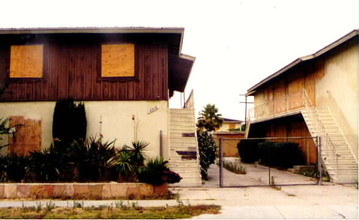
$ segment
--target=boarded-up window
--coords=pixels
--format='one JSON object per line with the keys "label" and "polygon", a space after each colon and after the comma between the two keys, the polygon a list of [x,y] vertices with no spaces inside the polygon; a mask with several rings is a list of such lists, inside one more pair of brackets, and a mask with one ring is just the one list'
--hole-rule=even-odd
{"label": "boarded-up window", "polygon": [[229,124],[229,129],[236,129],[236,124]]}
{"label": "boarded-up window", "polygon": [[101,60],[101,77],[135,77],[135,48],[134,44],[106,44],[102,45]]}
{"label": "boarded-up window", "polygon": [[43,45],[11,45],[10,64],[10,78],[41,78],[43,75]]}
{"label": "boarded-up window", "polygon": [[16,128],[15,135],[9,137],[9,149],[8,147],[10,153],[15,153],[19,155],[28,155],[32,151],[39,151],[41,148],[41,120],[28,119],[22,116],[11,116],[9,122],[9,126]]}

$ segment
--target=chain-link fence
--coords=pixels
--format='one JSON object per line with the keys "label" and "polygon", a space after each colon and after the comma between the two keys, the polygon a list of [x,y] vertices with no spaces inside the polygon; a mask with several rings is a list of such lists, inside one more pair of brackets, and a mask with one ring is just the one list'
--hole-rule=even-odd
{"label": "chain-link fence", "polygon": [[[321,184],[322,178],[322,166],[320,156],[320,142],[318,137],[268,137],[264,138],[220,138],[219,143],[219,158],[218,162],[219,170],[219,187],[254,186],[271,186],[296,185]],[[234,140],[238,143],[235,146],[238,153],[237,157],[225,157],[223,152],[229,147],[233,147]]]}

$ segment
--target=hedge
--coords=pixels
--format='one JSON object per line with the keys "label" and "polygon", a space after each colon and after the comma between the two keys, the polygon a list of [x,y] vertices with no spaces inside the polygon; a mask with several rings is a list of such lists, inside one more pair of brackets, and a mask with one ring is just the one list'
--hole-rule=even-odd
{"label": "hedge", "polygon": [[253,163],[256,161],[260,161],[261,164],[285,168],[293,167],[293,165],[297,165],[304,164],[305,158],[303,153],[299,147],[299,143],[289,142],[266,142],[262,140],[242,140],[237,144],[238,152],[240,156],[242,162],[249,163]]}
{"label": "hedge", "polygon": [[237,145],[238,152],[242,162],[248,163],[252,163],[256,161],[258,161],[259,157],[258,158],[257,147],[258,143],[263,142],[263,140],[241,140]]}
{"label": "hedge", "polygon": [[280,167],[285,168],[289,168],[294,166],[292,165],[299,165],[304,163],[304,155],[300,148],[298,143],[290,142],[263,142],[258,144],[258,150],[257,148],[258,157],[260,160],[261,164]]}

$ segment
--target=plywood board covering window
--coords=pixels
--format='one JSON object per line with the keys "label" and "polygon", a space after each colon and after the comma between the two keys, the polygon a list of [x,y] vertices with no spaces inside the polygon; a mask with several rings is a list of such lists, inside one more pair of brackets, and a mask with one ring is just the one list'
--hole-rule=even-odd
{"label": "plywood board covering window", "polygon": [[9,147],[8,149],[10,153],[15,153],[19,155],[27,155],[33,151],[39,151],[41,148],[41,120],[32,119],[26,118],[22,116],[11,116],[9,122],[9,126],[16,128],[15,135],[9,137]]}
{"label": "plywood board covering window", "polygon": [[43,74],[43,45],[11,45],[10,64],[10,78],[42,78]]}
{"label": "plywood board covering window", "polygon": [[135,77],[135,48],[134,44],[103,44],[101,50],[101,77]]}

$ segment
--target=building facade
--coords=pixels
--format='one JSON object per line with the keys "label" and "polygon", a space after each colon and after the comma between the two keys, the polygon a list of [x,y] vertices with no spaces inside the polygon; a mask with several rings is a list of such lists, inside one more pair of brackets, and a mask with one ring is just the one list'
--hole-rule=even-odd
{"label": "building facade", "polygon": [[[358,30],[354,30],[331,44],[313,54],[299,58],[265,79],[258,83],[248,90],[247,96],[254,96],[254,108],[250,110],[250,127],[248,131],[248,137],[312,137],[310,138],[290,139],[298,143],[306,155],[308,164],[316,164],[319,157],[323,161],[328,172],[334,182],[357,182],[358,134],[358,84],[359,62]],[[315,137],[320,137],[321,155],[317,156],[318,146]]]}
{"label": "building facade", "polygon": [[49,147],[52,142],[52,119],[56,101],[62,99],[72,99],[85,104],[87,123],[87,136],[102,136],[104,140],[112,141],[116,139],[116,146],[121,146],[135,140],[143,140],[150,143],[146,153],[147,157],[162,156],[166,159],[170,159],[170,111],[168,102],[174,91],[183,92],[192,68],[195,58],[181,53],[181,49],[184,32],[183,28],[55,28],[51,29],[0,29],[0,117],[10,118],[10,125],[23,124],[16,130],[16,140],[9,138],[10,146],[3,150],[18,153],[24,153]]}

